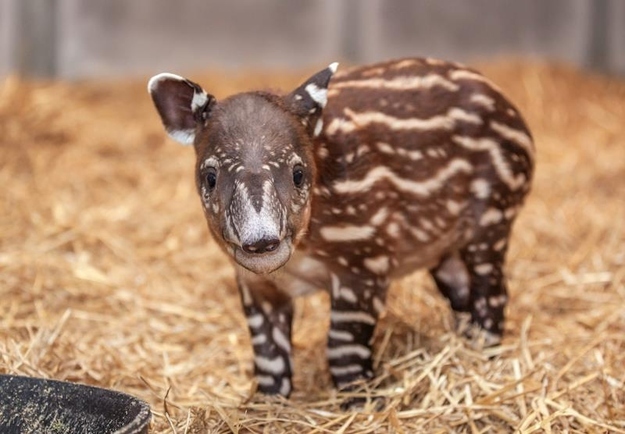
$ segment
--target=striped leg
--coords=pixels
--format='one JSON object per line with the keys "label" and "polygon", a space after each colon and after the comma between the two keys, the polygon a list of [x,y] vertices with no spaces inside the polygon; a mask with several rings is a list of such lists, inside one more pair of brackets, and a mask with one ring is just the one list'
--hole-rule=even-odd
{"label": "striped leg", "polygon": [[387,279],[382,278],[347,275],[338,276],[334,273],[332,277],[331,300],[331,320],[328,341],[327,354],[332,378],[337,388],[342,388],[359,379],[367,379],[373,377],[372,362],[372,352],[371,348],[374,329],[379,315],[384,307],[384,302],[387,286]]}
{"label": "striped leg", "polygon": [[471,291],[469,309],[471,316],[471,322],[478,325],[485,333],[485,345],[497,345],[501,340],[504,324],[504,310],[508,300],[506,283],[503,269],[507,247],[510,225],[503,222],[498,225],[492,225],[486,228],[481,235],[477,234],[472,242],[459,251],[469,275]]}
{"label": "striped leg", "polygon": [[293,314],[293,307],[291,299],[286,295],[278,291],[274,284],[259,277],[251,278],[239,275],[237,280],[254,350],[255,374],[260,392],[267,394],[278,394],[288,397],[292,389],[291,327]]}

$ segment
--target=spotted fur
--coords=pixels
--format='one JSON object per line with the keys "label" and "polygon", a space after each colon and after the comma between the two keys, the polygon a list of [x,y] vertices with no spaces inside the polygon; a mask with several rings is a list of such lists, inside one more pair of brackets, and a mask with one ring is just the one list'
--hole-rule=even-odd
{"label": "spotted fur", "polygon": [[261,392],[288,395],[292,390],[291,327],[293,312],[292,297],[321,288],[330,292],[331,308],[327,353],[332,378],[339,388],[373,375],[371,341],[391,280],[420,268],[428,268],[437,286],[458,315],[466,314],[485,333],[488,343],[497,343],[502,335],[507,294],[503,266],[512,224],[530,188],[534,163],[534,149],[531,135],[519,112],[487,78],[464,66],[432,59],[401,59],[336,73],[336,63],[321,71],[285,97],[261,92],[239,94],[219,102],[191,81],[169,74],[156,75],[148,86],[166,129],[173,138],[194,144],[197,154],[196,179],[209,226],[217,242],[234,260],[242,302],[254,346],[256,379]]}

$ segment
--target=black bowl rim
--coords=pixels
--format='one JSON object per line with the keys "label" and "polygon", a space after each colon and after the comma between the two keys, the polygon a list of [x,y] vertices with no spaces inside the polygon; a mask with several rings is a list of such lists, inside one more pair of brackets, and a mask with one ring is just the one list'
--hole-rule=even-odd
{"label": "black bowl rim", "polygon": [[73,389],[90,390],[108,393],[112,397],[118,397],[128,399],[135,405],[139,407],[139,411],[133,419],[131,423],[117,430],[113,434],[126,434],[132,432],[136,432],[147,427],[151,420],[152,414],[149,405],[144,401],[129,394],[112,389],[84,384],[82,383],[28,376],[8,374],[0,374],[0,380],[15,381],[32,384],[39,387],[46,386],[50,386],[55,387],[59,386]]}

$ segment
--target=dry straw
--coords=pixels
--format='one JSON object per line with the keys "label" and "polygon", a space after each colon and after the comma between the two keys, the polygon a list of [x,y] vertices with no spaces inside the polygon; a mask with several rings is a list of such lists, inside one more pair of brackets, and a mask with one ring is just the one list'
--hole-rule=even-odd
{"label": "dry straw", "polygon": [[[320,294],[298,301],[294,335],[296,373],[294,394],[289,401],[254,394],[251,347],[228,261],[209,238],[192,181],[193,152],[166,139],[141,81],[78,84],[26,82],[12,77],[0,82],[0,372],[76,381],[116,389],[147,399],[155,412],[153,432],[199,433],[212,432],[412,433],[417,432],[573,432],[584,433],[625,432],[625,83],[587,75],[564,67],[515,61],[483,65],[482,70],[503,88],[525,113],[537,141],[538,165],[533,192],[516,225],[508,263],[511,298],[503,346],[486,350],[474,349],[450,330],[449,310],[425,274],[419,272],[392,285],[388,309],[377,332],[375,360],[378,378],[356,393],[370,399],[361,412],[342,412],[339,404],[349,396],[332,390],[323,353],[329,314],[327,296]],[[267,84],[287,89],[307,74],[247,74],[234,77],[202,74],[196,77],[218,96]]]}

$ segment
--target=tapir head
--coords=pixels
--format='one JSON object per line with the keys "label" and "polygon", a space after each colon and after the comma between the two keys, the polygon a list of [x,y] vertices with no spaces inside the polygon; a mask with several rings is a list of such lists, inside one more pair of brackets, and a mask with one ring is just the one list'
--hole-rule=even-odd
{"label": "tapir head", "polygon": [[321,114],[327,100],[327,86],[338,64],[333,64],[310,78],[288,95],[280,96],[263,92],[254,92],[238,94],[219,102],[195,83],[182,77],[166,73],[156,75],[149,81],[148,89],[167,132],[175,140],[184,144],[193,144],[197,155],[196,181],[209,227],[218,243],[240,266],[259,274],[271,273],[284,265],[307,230],[310,217],[312,189],[316,173],[313,157],[313,139],[323,128]]}

